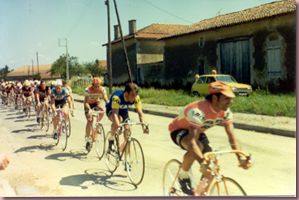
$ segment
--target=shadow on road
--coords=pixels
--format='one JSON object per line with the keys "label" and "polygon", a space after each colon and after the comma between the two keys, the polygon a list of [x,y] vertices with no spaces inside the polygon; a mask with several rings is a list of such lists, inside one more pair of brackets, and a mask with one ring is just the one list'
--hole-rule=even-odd
{"label": "shadow on road", "polygon": [[[13,122],[20,122],[31,121],[35,121],[35,119],[33,118],[29,119],[26,119],[16,120]],[[22,119],[24,117],[23,115]]]}
{"label": "shadow on road", "polygon": [[41,135],[35,135],[27,137],[27,139],[41,139],[48,138],[52,138],[52,136],[50,135],[43,134]]}
{"label": "shadow on road", "polygon": [[74,175],[70,176],[64,177],[60,180],[60,184],[62,185],[75,186],[79,187],[82,189],[87,189],[90,187],[98,185],[102,185],[110,189],[120,191],[131,191],[136,190],[137,187],[132,184],[128,181],[121,180],[118,178],[128,178],[125,176],[117,175],[111,176],[109,171],[101,170],[97,169],[96,172],[90,173],[91,170],[85,170],[85,174]]}
{"label": "shadow on road", "polygon": [[15,133],[26,132],[33,132],[33,130],[28,128],[26,129],[20,129],[11,131],[11,133]]}
{"label": "shadow on road", "polygon": [[20,148],[13,153],[28,152],[35,152],[37,150],[44,150],[49,151],[47,150],[51,150],[56,146],[52,144],[48,145],[44,144],[40,144],[40,145],[29,146]]}
{"label": "shadow on road", "polygon": [[85,160],[87,159],[87,155],[85,151],[78,151],[76,152],[72,152],[58,153],[47,156],[45,159],[52,160],[65,161],[69,159],[70,158],[72,158],[80,160]]}
{"label": "shadow on road", "polygon": [[6,120],[16,119],[20,119],[26,117],[23,115],[19,116],[11,117],[3,118]]}
{"label": "shadow on road", "polygon": [[25,125],[25,127],[34,127],[39,125],[37,124],[27,124],[29,125]]}

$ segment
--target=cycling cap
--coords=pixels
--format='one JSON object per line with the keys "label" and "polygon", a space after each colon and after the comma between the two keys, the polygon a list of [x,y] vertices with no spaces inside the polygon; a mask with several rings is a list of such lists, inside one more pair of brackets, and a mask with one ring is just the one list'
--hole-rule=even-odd
{"label": "cycling cap", "polygon": [[230,86],[229,86],[223,82],[219,81],[214,81],[216,82],[213,82],[208,85],[208,88],[209,94],[223,93],[222,94],[228,97],[233,98],[235,97],[235,95],[232,90]]}
{"label": "cycling cap", "polygon": [[98,77],[94,77],[92,80],[92,84],[101,84],[102,82],[102,80]]}

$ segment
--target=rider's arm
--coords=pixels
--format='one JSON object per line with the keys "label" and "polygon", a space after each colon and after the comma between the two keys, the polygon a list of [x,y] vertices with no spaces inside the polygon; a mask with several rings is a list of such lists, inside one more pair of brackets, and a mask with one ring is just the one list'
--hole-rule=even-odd
{"label": "rider's arm", "polygon": [[190,126],[189,129],[189,134],[186,136],[190,138],[191,142],[190,144],[192,145],[190,147],[195,154],[196,154],[200,161],[201,163],[204,159],[204,157],[202,152],[200,148],[197,143],[197,137],[200,133],[199,129],[198,128],[194,126]]}
{"label": "rider's arm", "polygon": [[35,97],[37,101],[38,105],[40,103],[39,92],[37,90],[35,93]]}
{"label": "rider's arm", "polygon": [[103,98],[106,104],[110,101],[109,100],[107,96],[107,94],[105,89],[104,87],[102,91],[103,93]]}
{"label": "rider's arm", "polygon": [[[237,140],[235,136],[233,123],[231,122],[232,123],[228,123],[224,125],[225,130],[227,134],[229,141],[230,144],[232,149],[235,150],[240,150],[240,148]],[[240,156],[240,155],[236,154],[238,159],[239,161],[241,157]]]}
{"label": "rider's arm", "polygon": [[144,122],[144,114],[143,114],[141,101],[139,96],[137,96],[134,103],[135,107],[139,117],[140,122]]}
{"label": "rider's arm", "polygon": [[51,107],[54,113],[55,111],[56,113],[55,101],[55,97],[53,96],[51,96]]}

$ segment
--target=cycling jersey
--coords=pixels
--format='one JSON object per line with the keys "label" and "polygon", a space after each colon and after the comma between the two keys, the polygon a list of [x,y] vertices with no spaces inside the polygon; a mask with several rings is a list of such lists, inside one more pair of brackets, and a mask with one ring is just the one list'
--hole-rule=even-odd
{"label": "cycling jersey", "polygon": [[41,87],[42,86],[39,86],[37,87],[35,92],[39,94],[39,98],[40,102],[44,101],[47,96],[50,95],[50,89],[47,85],[43,91]]}
{"label": "cycling jersey", "polygon": [[134,101],[135,102],[131,102],[126,99],[124,95],[124,91],[115,91],[111,96],[109,101],[106,105],[106,109],[108,110],[115,109],[119,109],[120,113],[122,111],[128,111],[128,106],[130,106],[134,104],[136,108],[142,109],[141,100],[140,102],[140,97],[137,95]]}
{"label": "cycling jersey", "polygon": [[26,97],[28,97],[32,95],[32,88],[30,87],[23,87],[22,90],[23,95]]}
{"label": "cycling jersey", "polygon": [[90,87],[85,89],[85,97],[87,97],[87,100],[88,104],[92,104],[99,103],[100,99],[103,99],[106,95],[106,91],[104,87],[100,87],[99,89],[94,89],[91,85]]}
{"label": "cycling jersey", "polygon": [[51,96],[54,98],[55,102],[55,106],[61,105],[62,107],[66,104],[67,98],[69,95],[67,91],[63,88],[62,88],[60,93],[57,93],[56,88],[53,88],[51,92]]}
{"label": "cycling jersey", "polygon": [[202,133],[207,129],[212,127],[216,125],[222,125],[226,126],[230,123],[232,123],[233,117],[232,113],[230,110],[217,112],[213,109],[210,102],[206,100],[204,101],[198,101],[188,104],[183,110],[169,125],[169,131],[172,132],[176,130],[183,129],[189,129],[189,127],[194,127],[199,129]]}

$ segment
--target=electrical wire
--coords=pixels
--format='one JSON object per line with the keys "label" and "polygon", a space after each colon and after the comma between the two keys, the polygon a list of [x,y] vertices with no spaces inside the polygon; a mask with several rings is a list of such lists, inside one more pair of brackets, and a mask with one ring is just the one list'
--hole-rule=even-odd
{"label": "electrical wire", "polygon": [[143,0],[144,2],[157,9],[163,12],[176,18],[188,23],[194,23],[190,21],[174,14],[170,12],[165,9],[158,6],[147,0]]}

